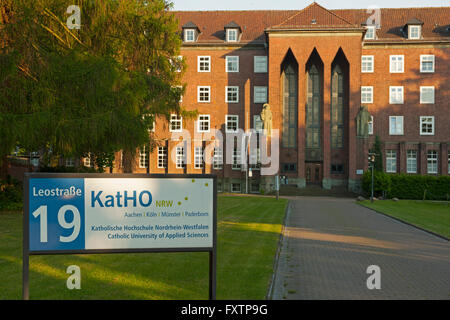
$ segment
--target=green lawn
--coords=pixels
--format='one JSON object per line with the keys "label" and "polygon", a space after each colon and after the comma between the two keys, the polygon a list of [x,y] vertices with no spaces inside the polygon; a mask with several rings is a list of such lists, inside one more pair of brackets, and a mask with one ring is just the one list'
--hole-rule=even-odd
{"label": "green lawn", "polygon": [[358,202],[360,204],[404,221],[448,238],[450,238],[450,204],[443,202],[422,201],[416,200],[401,200],[397,202],[390,200],[378,201],[372,203],[369,201]]}
{"label": "green lawn", "polygon": [[[208,299],[208,253],[153,253],[147,254],[62,255],[56,256],[30,256],[30,299]],[[218,222],[217,299],[264,299],[272,275],[274,259],[282,226],[287,200],[262,197],[252,197],[218,196]],[[0,213],[0,299],[21,299],[22,277],[22,213]],[[68,290],[65,282],[69,276],[65,271],[69,265],[78,265],[81,270],[81,290]]]}

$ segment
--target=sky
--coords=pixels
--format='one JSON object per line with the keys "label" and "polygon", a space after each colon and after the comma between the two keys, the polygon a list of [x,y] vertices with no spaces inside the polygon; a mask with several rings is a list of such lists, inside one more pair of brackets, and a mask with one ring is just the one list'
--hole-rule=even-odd
{"label": "sky", "polygon": [[[174,10],[191,10],[195,11],[202,10],[281,10],[302,9],[312,3],[314,0],[224,0],[220,1],[216,0],[167,0],[174,3]],[[328,9],[355,9],[368,8],[371,6],[377,6],[381,8],[423,7],[450,6],[450,0],[366,0],[353,1],[347,0],[319,0],[316,2]]]}

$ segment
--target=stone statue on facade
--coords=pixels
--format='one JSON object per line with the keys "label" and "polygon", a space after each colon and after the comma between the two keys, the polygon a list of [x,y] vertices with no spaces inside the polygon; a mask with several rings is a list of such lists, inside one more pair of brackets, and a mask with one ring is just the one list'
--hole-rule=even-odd
{"label": "stone statue on facade", "polygon": [[368,137],[369,128],[370,114],[369,114],[367,106],[361,106],[356,118],[357,137],[366,138]]}
{"label": "stone statue on facade", "polygon": [[263,105],[263,109],[260,115],[261,119],[263,123],[263,128],[265,132],[266,136],[271,136],[272,124],[272,114],[270,109],[270,105],[266,103],[266,104]]}

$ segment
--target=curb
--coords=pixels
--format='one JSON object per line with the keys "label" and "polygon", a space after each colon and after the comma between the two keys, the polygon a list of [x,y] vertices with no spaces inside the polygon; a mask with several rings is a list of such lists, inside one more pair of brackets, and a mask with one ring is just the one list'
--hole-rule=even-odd
{"label": "curb", "polygon": [[402,223],[415,228],[442,239],[445,240],[450,241],[450,238],[448,238],[444,236],[418,226],[411,223],[392,216],[383,212],[377,210],[363,205],[364,204],[359,204],[357,200],[355,203],[365,208],[382,215]]}
{"label": "curb", "polygon": [[282,229],[279,238],[278,243],[278,247],[274,258],[273,271],[272,277],[270,281],[268,291],[266,295],[265,300],[273,300],[272,298],[274,290],[274,285],[276,278],[279,263],[279,259],[283,245],[284,240],[284,236],[286,225],[287,219],[290,213],[291,209],[291,201],[289,201],[286,207],[285,214],[283,221]]}

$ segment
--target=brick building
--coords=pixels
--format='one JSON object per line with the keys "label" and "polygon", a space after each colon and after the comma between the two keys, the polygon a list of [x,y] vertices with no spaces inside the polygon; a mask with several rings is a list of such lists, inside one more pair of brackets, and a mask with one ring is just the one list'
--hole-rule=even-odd
{"label": "brick building", "polygon": [[[272,127],[279,130],[279,175],[288,178],[281,181],[303,187],[309,184],[318,184],[327,189],[336,186],[347,186],[351,191],[359,188],[362,173],[368,169],[367,154],[377,134],[382,142],[384,169],[390,173],[449,175],[450,168],[450,8],[427,8],[328,10],[315,2],[302,10],[294,11],[221,11],[173,12],[178,17],[183,44],[180,57],[187,65],[184,76],[186,87],[182,100],[183,107],[189,110],[198,110],[198,119],[186,120],[173,115],[169,124],[165,119],[156,119],[153,135],[159,146],[150,152],[142,150],[135,162],[133,172],[168,173],[214,173],[218,175],[219,191],[244,192],[256,192],[273,187],[274,176],[260,176],[260,164],[251,165],[252,176],[247,178],[239,161],[246,154],[234,146],[229,150],[217,147],[217,138],[210,133],[216,129],[225,134],[239,129],[261,131],[262,124],[259,115],[265,102],[270,104],[273,117]],[[367,106],[369,114],[368,136],[357,136],[356,119],[361,105]],[[248,158],[260,159],[258,146],[248,151]],[[203,163],[203,154],[212,154],[212,164]],[[116,172],[121,172],[119,154]]]}

